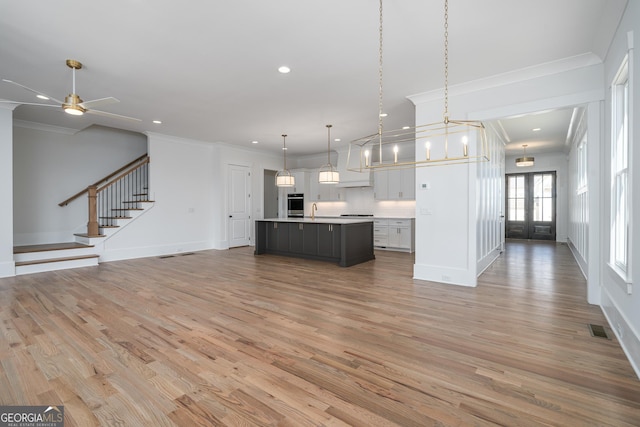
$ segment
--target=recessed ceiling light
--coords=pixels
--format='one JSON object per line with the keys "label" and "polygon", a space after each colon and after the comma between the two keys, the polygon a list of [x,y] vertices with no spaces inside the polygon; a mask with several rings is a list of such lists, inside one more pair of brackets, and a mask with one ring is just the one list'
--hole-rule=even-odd
{"label": "recessed ceiling light", "polygon": [[283,65],[278,68],[278,71],[283,74],[286,74],[290,72],[291,71],[289,67]]}
{"label": "recessed ceiling light", "polygon": [[386,113],[380,113],[380,117],[386,117],[389,115]]}
{"label": "recessed ceiling light", "polygon": [[286,151],[287,149],[287,147],[284,147],[281,149]]}
{"label": "recessed ceiling light", "polygon": [[533,128],[532,131],[535,132],[541,131],[541,128]]}
{"label": "recessed ceiling light", "polygon": [[35,95],[37,96],[37,98],[44,100],[49,100],[50,98],[44,95],[39,94]]}
{"label": "recessed ceiling light", "polygon": [[339,138],[335,138],[334,140],[335,142],[339,142],[342,140]]}
{"label": "recessed ceiling light", "polygon": [[409,126],[403,126],[402,129],[405,130],[412,128]]}
{"label": "recessed ceiling light", "polygon": [[256,144],[260,143],[256,140],[252,141],[252,144]]}
{"label": "recessed ceiling light", "polygon": [[156,124],[160,124],[163,122],[159,120],[153,120],[153,123]]}

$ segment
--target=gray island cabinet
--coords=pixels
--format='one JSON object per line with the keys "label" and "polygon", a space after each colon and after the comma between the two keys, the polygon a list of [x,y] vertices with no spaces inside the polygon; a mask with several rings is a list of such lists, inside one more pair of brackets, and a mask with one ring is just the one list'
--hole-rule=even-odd
{"label": "gray island cabinet", "polygon": [[274,254],[326,261],[337,262],[341,267],[346,267],[374,259],[373,236],[373,220],[330,218],[276,218],[270,219],[256,220],[255,245],[255,255],[266,254]]}

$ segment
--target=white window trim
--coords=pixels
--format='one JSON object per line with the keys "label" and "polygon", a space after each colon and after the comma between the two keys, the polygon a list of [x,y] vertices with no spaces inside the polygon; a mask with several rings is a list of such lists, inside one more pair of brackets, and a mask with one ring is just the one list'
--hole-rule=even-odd
{"label": "white window trim", "polygon": [[[627,287],[627,292],[631,294],[632,274],[632,220],[632,170],[630,161],[632,153],[633,137],[633,50],[633,45],[629,43],[629,50],[613,80],[611,88],[612,92],[611,137],[611,207],[610,231],[611,235],[608,266]],[[626,237],[626,265],[621,265],[616,262],[615,243],[615,216],[617,212],[614,202],[617,198],[615,181],[620,172],[626,173],[626,222],[627,226]],[[616,91],[625,77],[628,86],[627,113],[627,145],[626,149],[627,165],[622,169],[618,169],[616,165],[618,159],[616,155],[617,135],[617,129],[615,121],[615,111],[617,100]],[[634,40],[631,34],[628,40]]]}

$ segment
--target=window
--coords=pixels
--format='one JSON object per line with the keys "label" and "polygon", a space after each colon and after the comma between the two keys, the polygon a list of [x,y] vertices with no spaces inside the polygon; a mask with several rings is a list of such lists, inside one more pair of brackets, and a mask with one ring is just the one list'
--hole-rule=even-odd
{"label": "window", "polygon": [[612,107],[611,164],[611,239],[610,252],[611,264],[617,269],[624,273],[625,279],[628,270],[629,240],[629,206],[628,169],[629,134],[629,72],[628,57],[626,57],[615,78],[612,85]]}

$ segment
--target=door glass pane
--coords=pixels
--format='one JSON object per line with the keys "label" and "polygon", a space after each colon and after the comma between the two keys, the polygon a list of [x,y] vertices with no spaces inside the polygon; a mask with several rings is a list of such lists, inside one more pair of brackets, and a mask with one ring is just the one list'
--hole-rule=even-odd
{"label": "door glass pane", "polygon": [[545,201],[543,213],[543,221],[547,222],[551,222],[553,217],[553,202],[551,197],[543,199],[545,200]]}
{"label": "door glass pane", "polygon": [[533,179],[533,217],[534,221],[551,222],[553,217],[553,195],[554,191],[553,186],[553,174],[534,174]]}
{"label": "door glass pane", "polygon": [[514,219],[517,221],[524,221],[525,217],[525,200],[523,199],[517,199],[516,202],[516,214]]}
{"label": "door glass pane", "polygon": [[525,175],[519,175],[517,176],[508,176],[508,220],[513,221],[524,221],[525,215]]}

